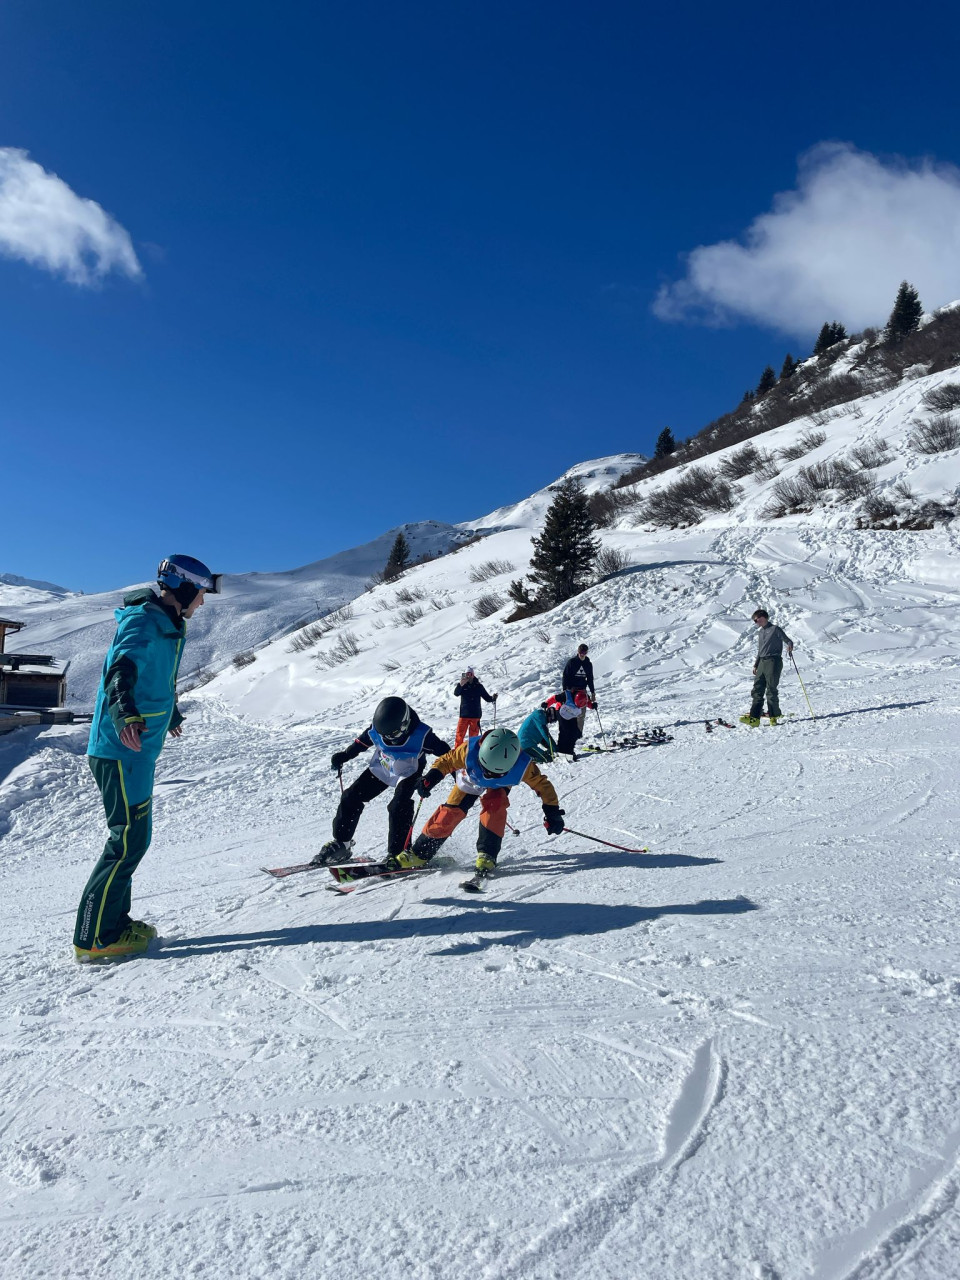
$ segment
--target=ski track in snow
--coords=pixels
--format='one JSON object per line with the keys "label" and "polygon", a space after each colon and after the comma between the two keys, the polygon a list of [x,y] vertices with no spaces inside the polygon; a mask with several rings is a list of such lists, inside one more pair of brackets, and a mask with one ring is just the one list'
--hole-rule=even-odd
{"label": "ski track in snow", "polygon": [[[129,1264],[182,1276],[586,1279],[928,1280],[960,1274],[958,1090],[960,676],[956,534],[857,534],[801,522],[791,526],[733,525],[674,534],[613,533],[643,566],[528,624],[472,621],[468,569],[496,555],[518,565],[530,531],[507,530],[408,576],[443,605],[411,628],[387,627],[389,587],[360,598],[352,624],[364,652],[333,675],[279,642],[187,700],[187,732],[163,755],[156,788],[155,845],[135,877],[134,908],[160,925],[161,943],[145,957],[99,969],[74,965],[68,946],[77,896],[105,835],[79,727],[21,731],[0,741],[0,883],[19,924],[4,937],[0,1036],[0,1276],[85,1277]],[[499,715],[513,725],[555,685],[560,663],[583,633],[590,637],[607,736],[647,724],[669,728],[672,744],[549,766],[571,827],[651,851],[627,855],[570,835],[547,839],[534,797],[516,790],[499,875],[469,900],[456,886],[474,859],[475,811],[446,845],[456,866],[344,896],[325,892],[323,871],[274,882],[259,867],[307,860],[326,837],[339,790],[327,758],[362,726],[384,692],[403,692],[441,732],[453,730],[452,681],[470,658],[501,692]],[[750,684],[749,608],[762,599],[789,628],[817,719],[811,718],[791,668],[780,689],[790,720],[779,728],[704,731],[703,718],[739,714]],[[371,803],[358,830],[358,853],[380,856],[386,821],[384,800]],[[380,670],[385,650],[403,664],[399,676]]]}

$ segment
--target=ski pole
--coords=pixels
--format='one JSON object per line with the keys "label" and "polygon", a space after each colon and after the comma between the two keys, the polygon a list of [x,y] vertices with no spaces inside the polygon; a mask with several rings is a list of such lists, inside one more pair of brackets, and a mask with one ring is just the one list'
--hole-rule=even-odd
{"label": "ski pole", "polygon": [[508,827],[515,836],[519,836],[520,832],[519,828],[515,827],[509,820],[510,819],[505,819],[506,826]]}
{"label": "ski pole", "polygon": [[633,853],[645,853],[650,851],[646,848],[640,849],[631,848],[600,839],[574,830],[567,825],[563,830],[567,833],[596,842],[621,851]]}
{"label": "ski pole", "polygon": [[601,737],[604,743],[605,748],[607,744],[598,708],[597,708],[595,704],[594,708],[596,715],[597,713],[598,722],[600,729]]}
{"label": "ski pole", "polygon": [[337,773],[339,785],[340,785],[341,795],[343,795],[344,791],[344,787],[342,777],[342,769],[338,769]]}
{"label": "ski pole", "polygon": [[795,659],[791,653],[791,658],[803,692],[805,697],[810,714],[812,719],[816,719],[815,715],[797,666]]}
{"label": "ski pole", "polygon": [[409,829],[403,848],[405,852],[410,846],[415,825],[424,799],[421,797],[418,804]]}

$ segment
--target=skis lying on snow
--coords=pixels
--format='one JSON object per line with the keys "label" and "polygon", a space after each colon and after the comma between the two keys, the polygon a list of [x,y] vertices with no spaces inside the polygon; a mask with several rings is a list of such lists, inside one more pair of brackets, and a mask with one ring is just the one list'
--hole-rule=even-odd
{"label": "skis lying on snow", "polygon": [[607,753],[665,744],[673,740],[672,735],[667,735],[661,728],[613,740],[606,746],[587,745],[580,749],[580,754]]}
{"label": "skis lying on snow", "polygon": [[707,732],[712,732],[716,726],[721,726],[730,729],[734,729],[736,726],[719,717],[714,720],[705,720],[704,724]]}

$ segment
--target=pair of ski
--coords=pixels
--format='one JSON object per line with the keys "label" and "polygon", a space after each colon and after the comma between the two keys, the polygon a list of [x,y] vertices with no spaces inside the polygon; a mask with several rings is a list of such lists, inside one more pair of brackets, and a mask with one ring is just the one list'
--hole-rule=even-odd
{"label": "pair of ski", "polygon": [[[370,889],[379,883],[387,883],[396,878],[414,876],[442,869],[454,864],[451,858],[440,858],[421,868],[409,868],[393,869],[380,862],[359,860],[333,865],[316,864],[311,862],[276,868],[261,868],[264,872],[278,879],[309,871],[328,870],[337,884],[323,886],[341,895],[355,891],[365,881],[370,881]],[[483,881],[489,877],[489,873],[478,872],[459,886],[468,892],[483,892]]]}
{"label": "pair of ski", "polygon": [[[329,887],[334,891],[342,894],[351,892],[365,880],[384,882],[401,877],[417,876],[429,872],[438,870],[453,863],[452,859],[442,858],[422,867],[393,869],[388,867],[385,863],[350,863],[335,865],[327,868],[338,884]],[[490,873],[477,871],[474,875],[459,885],[467,892],[483,892],[483,881],[489,878]]]}
{"label": "pair of ski", "polygon": [[580,755],[587,755],[609,753],[666,744],[673,740],[672,736],[659,731],[658,732],[627,739],[613,741],[607,746],[586,745],[580,749]]}
{"label": "pair of ski", "polygon": [[730,729],[734,729],[736,726],[726,721],[719,717],[714,720],[705,720],[704,722],[706,730],[709,734],[717,726],[721,726]]}

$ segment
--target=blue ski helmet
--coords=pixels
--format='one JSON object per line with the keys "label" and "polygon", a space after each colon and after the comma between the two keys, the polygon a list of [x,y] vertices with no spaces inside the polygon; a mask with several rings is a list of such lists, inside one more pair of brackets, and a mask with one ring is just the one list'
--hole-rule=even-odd
{"label": "blue ski helmet", "polygon": [[213,594],[219,593],[221,575],[212,573],[204,563],[188,555],[173,555],[161,561],[158,567],[157,580],[160,586],[170,590],[183,608],[188,607],[196,597],[200,590]]}

